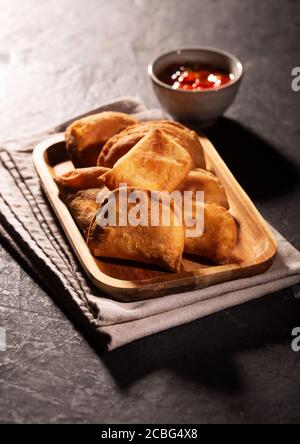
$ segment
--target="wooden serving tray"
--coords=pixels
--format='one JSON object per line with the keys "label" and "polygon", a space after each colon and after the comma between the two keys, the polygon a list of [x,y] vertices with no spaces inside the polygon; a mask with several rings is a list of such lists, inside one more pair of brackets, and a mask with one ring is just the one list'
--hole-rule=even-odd
{"label": "wooden serving tray", "polygon": [[216,265],[202,258],[193,256],[184,256],[180,273],[175,274],[150,265],[104,258],[95,258],[90,252],[77,226],[67,208],[59,197],[59,193],[53,177],[74,169],[72,162],[68,158],[64,141],[64,134],[61,133],[41,143],[34,149],[33,156],[34,164],[48,199],[60,222],[65,233],[68,238],[73,249],[90,280],[98,287],[115,299],[122,301],[129,301],[147,299],[160,296],[165,294],[207,287],[215,284],[259,274],[265,272],[270,266],[276,253],[276,242],[265,221],[244,191],[235,179],[209,140],[203,135],[199,136],[204,150],[208,169],[218,176],[226,191],[230,206],[230,210],[238,222],[239,228],[239,238],[228,264],[224,265]]}

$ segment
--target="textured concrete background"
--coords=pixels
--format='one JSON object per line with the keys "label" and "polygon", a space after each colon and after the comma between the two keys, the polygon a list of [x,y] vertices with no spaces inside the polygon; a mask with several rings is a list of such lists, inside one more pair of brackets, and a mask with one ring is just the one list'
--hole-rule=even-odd
{"label": "textured concrete background", "polygon": [[[231,51],[245,61],[246,75],[237,100],[226,116],[209,134],[231,169],[262,212],[296,247],[300,249],[299,186],[299,135],[300,95],[291,91],[291,69],[300,65],[300,5],[298,1],[256,0],[97,0],[53,0],[45,2],[37,0],[0,0],[0,139],[14,138],[44,129],[111,99],[126,95],[138,96],[149,106],[157,105],[146,75],[146,64],[163,50],[190,44],[211,45]],[[36,282],[18,265],[5,249],[0,249],[0,326],[7,328],[7,351],[0,353],[0,422],[210,422],[300,422],[300,355],[291,351],[291,329],[300,324],[300,289],[290,289],[129,345],[104,356],[100,356]]]}

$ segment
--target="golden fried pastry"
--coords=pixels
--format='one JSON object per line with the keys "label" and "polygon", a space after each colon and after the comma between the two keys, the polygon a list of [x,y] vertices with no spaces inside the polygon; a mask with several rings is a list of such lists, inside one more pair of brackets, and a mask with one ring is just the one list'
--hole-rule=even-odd
{"label": "golden fried pastry", "polygon": [[99,185],[98,177],[104,174],[109,169],[99,166],[83,168],[78,168],[64,174],[60,176],[55,177],[54,180],[61,191],[64,190],[82,190],[92,188],[99,188],[100,184]]}
{"label": "golden fried pastry", "polygon": [[97,114],[88,116],[73,122],[73,123],[68,126],[65,132],[65,137],[66,147],[70,157],[76,167],[85,167],[97,165],[97,159],[103,145],[113,136],[129,126],[137,123],[137,120],[133,117],[127,114],[118,112],[110,112],[108,111]]}
{"label": "golden fried pastry", "polygon": [[[117,226],[106,225],[105,215],[107,210],[103,206],[108,203],[105,200],[101,206],[103,213],[99,212],[97,217],[91,225],[88,235],[87,243],[92,253],[98,257],[109,257],[154,264],[175,272],[179,272],[184,245],[184,225],[179,223],[173,209],[171,207],[171,222],[169,226],[151,226],[151,224],[134,226],[128,224],[125,226],[120,226],[119,222],[121,218],[129,219],[131,210],[134,210],[136,204],[128,203],[128,212],[124,205],[119,205],[120,195],[121,190],[131,193],[138,193],[142,190],[138,190],[131,188],[121,188],[110,193],[108,197],[114,197],[116,202]],[[147,199],[146,205],[149,216],[150,195],[150,191],[142,191]],[[163,202],[159,201],[161,214],[169,210]]]}
{"label": "golden fried pastry", "polygon": [[123,183],[138,188],[157,191],[173,191],[188,173],[191,169],[192,163],[191,157],[186,150],[179,145],[175,140],[159,129],[154,129],[136,144],[128,153],[118,160],[114,167],[99,178],[104,185],[111,190],[118,188]]}
{"label": "golden fried pastry", "polygon": [[203,150],[198,138],[197,134],[193,131],[176,122],[170,121],[145,121],[127,128],[123,131],[109,139],[104,146],[98,158],[98,164],[107,167],[112,168],[117,161],[123,156],[145,136],[155,129],[159,129],[165,132],[169,136],[173,138],[176,142],[188,151],[192,159],[193,165],[195,167],[205,168],[205,160]]}
{"label": "golden fried pastry", "polygon": [[[198,237],[187,237],[187,227],[185,233],[185,241],[184,252],[189,254],[202,256],[211,259],[217,263],[221,264],[226,263],[237,242],[237,225],[232,215],[225,208],[213,203],[204,203],[204,231],[202,235]],[[193,211],[193,217],[195,217],[196,211],[196,205],[202,205],[198,202],[194,202]],[[189,226],[189,230],[194,228]]]}
{"label": "golden fried pastry", "polygon": [[186,177],[177,189],[182,192],[187,191],[194,191],[192,192],[200,191],[204,191],[204,202],[213,202],[229,210],[229,205],[224,188],[217,177],[212,173],[206,170],[198,168],[190,171]]}

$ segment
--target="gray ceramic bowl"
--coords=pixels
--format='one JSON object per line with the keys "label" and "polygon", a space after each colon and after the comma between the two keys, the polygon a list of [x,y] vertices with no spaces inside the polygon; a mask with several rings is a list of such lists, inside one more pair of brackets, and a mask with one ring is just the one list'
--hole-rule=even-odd
{"label": "gray ceramic bowl", "polygon": [[[192,47],[190,48],[183,48],[163,54],[156,59],[153,64],[148,65],[148,72],[153,84],[154,90],[160,103],[165,110],[175,118],[182,120],[193,120],[197,121],[203,126],[208,126],[218,119],[232,103],[238,91],[243,74],[243,67],[241,62],[234,56],[226,52],[217,49],[205,47]],[[173,64],[183,64],[193,62],[198,62],[215,66],[220,69],[230,72],[234,75],[234,79],[229,83],[218,88],[214,89],[195,91],[177,90],[160,80],[159,76],[164,69]]]}

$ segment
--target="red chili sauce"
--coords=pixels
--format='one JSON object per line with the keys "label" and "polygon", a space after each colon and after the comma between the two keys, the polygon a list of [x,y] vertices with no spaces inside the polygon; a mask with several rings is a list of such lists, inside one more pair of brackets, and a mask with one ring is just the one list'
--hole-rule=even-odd
{"label": "red chili sauce", "polygon": [[186,64],[175,64],[171,65],[162,71],[158,77],[163,82],[169,85],[174,89],[194,91],[213,89],[216,89],[229,83],[235,79],[233,74],[209,65],[204,65],[200,63],[188,63]]}

